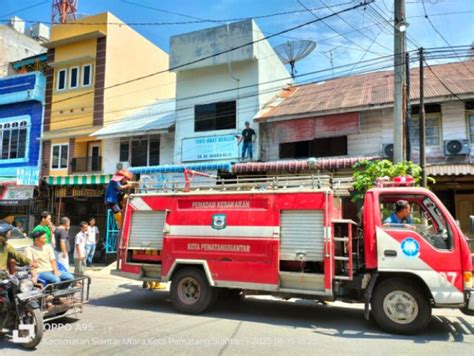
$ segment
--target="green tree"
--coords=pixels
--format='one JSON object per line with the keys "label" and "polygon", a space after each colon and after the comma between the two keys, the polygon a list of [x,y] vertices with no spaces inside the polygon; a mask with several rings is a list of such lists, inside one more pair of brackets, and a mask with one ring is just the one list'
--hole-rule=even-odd
{"label": "green tree", "polygon": [[[413,177],[415,181],[415,185],[419,186],[421,178],[421,167],[418,165],[410,161],[406,161],[395,164],[388,160],[363,160],[354,165],[353,170],[353,180],[354,192],[352,200],[355,202],[362,200],[366,191],[373,187],[377,178],[384,177],[393,178],[399,176],[409,176]],[[434,182],[433,178],[427,178],[432,182]]]}

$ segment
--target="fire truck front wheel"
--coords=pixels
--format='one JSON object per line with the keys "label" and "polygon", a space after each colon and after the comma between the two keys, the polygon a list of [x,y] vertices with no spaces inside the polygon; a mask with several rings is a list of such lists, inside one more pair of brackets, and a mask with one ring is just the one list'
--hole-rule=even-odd
{"label": "fire truck front wheel", "polygon": [[420,332],[427,326],[431,318],[431,307],[428,299],[417,285],[407,280],[398,278],[391,278],[382,282],[376,287],[371,303],[372,314],[376,322],[383,330],[394,333],[412,335]]}
{"label": "fire truck front wheel", "polygon": [[203,272],[196,268],[187,267],[179,270],[173,278],[170,291],[171,301],[175,309],[183,313],[192,314],[199,314],[210,308],[215,301],[216,292],[214,288],[210,286]]}

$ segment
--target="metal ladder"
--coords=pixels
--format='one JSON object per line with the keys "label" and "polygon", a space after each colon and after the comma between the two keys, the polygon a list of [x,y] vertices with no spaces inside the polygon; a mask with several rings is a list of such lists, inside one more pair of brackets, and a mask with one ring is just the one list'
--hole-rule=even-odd
{"label": "metal ladder", "polygon": [[338,231],[342,231],[342,235],[333,237],[334,245],[334,260],[338,274],[333,275],[335,280],[353,280],[353,226],[358,224],[349,219],[336,219],[332,221],[334,229],[334,235]]}
{"label": "metal ladder", "polygon": [[113,254],[117,253],[117,241],[120,229],[119,228],[117,224],[113,213],[111,209],[107,209],[107,217],[106,221],[107,225],[106,234],[106,242],[105,244],[106,254]]}

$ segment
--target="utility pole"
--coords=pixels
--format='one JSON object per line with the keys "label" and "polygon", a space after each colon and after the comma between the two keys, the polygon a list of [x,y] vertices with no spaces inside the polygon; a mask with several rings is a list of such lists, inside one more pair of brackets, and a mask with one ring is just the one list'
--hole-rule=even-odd
{"label": "utility pole", "polygon": [[420,89],[419,120],[419,145],[420,155],[421,177],[421,187],[427,187],[426,169],[425,140],[425,118],[424,95],[424,52],[423,48],[419,48],[419,69],[420,85]]}
{"label": "utility pole", "polygon": [[405,0],[394,0],[394,86],[394,138],[393,142],[394,146],[394,150],[393,159],[394,163],[398,163],[404,160],[404,142],[405,120],[406,110],[404,110],[404,105],[406,93],[406,71],[404,63],[405,61],[406,46],[405,35],[407,27],[407,24],[405,20]]}
{"label": "utility pole", "polygon": [[411,142],[410,138],[411,120],[410,92],[410,65],[409,54],[410,53],[406,52],[405,61],[406,83],[405,109],[406,115],[405,133],[406,141],[406,161],[411,161]]}

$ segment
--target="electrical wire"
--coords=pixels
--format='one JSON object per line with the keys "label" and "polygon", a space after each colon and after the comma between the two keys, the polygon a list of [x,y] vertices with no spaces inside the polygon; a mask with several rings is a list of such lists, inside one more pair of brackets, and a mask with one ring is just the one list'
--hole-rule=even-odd
{"label": "electrical wire", "polygon": [[[6,14],[1,15],[0,17],[6,17],[12,15],[14,15],[20,12],[26,11],[33,8],[50,2],[50,0],[45,0],[47,1],[42,1],[26,7],[22,8]],[[2,19],[1,21],[3,21]]]}
{"label": "electrical wire", "polygon": [[[161,70],[153,73],[128,80],[115,84],[109,86],[104,88],[104,91],[109,89],[114,88],[135,82],[161,74],[178,69],[210,59],[217,57],[223,54],[231,52],[269,39],[285,33],[290,32],[295,30],[337,15],[343,13],[354,10],[371,2],[364,2],[348,8],[343,9],[334,14],[330,14],[324,17],[303,23],[275,33],[271,34],[243,44],[206,56],[181,64],[169,68],[165,70]],[[81,94],[53,102],[52,104],[67,101],[90,94],[90,92],[88,93]],[[368,0],[373,1],[375,0]]]}
{"label": "electrical wire", "polygon": [[[275,92],[281,89],[281,85],[276,87],[270,88],[264,91],[250,92],[242,96],[242,99],[253,97],[260,94]],[[112,112],[108,112],[107,114],[143,108],[145,106],[139,106],[141,107],[136,107],[116,110]],[[383,67],[377,68],[377,70],[388,68],[392,68],[394,64],[390,63],[386,63]],[[192,106],[177,108],[176,111],[191,109],[195,106],[193,104]],[[223,101],[233,99],[235,97],[231,96],[229,97],[221,97],[220,100]],[[70,121],[72,118],[70,116],[64,120],[55,120],[54,124],[62,121]],[[370,68],[360,73],[365,73],[372,72],[375,68]],[[83,118],[90,117],[90,113],[86,116],[82,116]],[[155,115],[163,114],[167,112],[161,112],[163,113],[155,113]],[[80,117],[76,117],[72,119],[77,121]],[[83,127],[90,127],[90,125],[83,125]],[[329,80],[329,78],[321,79],[318,80]],[[311,83],[305,83],[304,85],[313,84]],[[412,59],[411,62],[415,62],[415,59]],[[123,122],[123,119],[116,120]],[[327,91],[333,91],[332,88]],[[136,117],[133,117],[132,120],[136,119]],[[107,123],[111,123],[111,121],[107,121]],[[259,110],[259,107],[254,108]],[[172,110],[168,112],[172,112],[175,110]],[[330,79],[336,79],[335,77]],[[186,100],[190,100],[187,97]],[[325,71],[330,70],[329,68]],[[144,115],[149,115],[148,113]],[[229,92],[230,90],[225,91]],[[77,126],[74,128],[78,128]]]}
{"label": "electrical wire", "polygon": [[[429,23],[430,25],[433,29],[444,42],[451,48],[452,48],[452,46],[443,35],[435,26],[431,20],[427,13],[425,4],[425,0],[422,0],[423,9],[424,13],[424,16]],[[473,73],[470,68],[469,68],[466,66],[467,69]],[[461,58],[457,58],[461,61],[463,60]]]}

